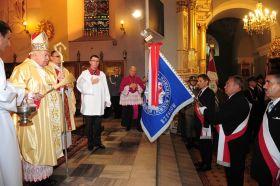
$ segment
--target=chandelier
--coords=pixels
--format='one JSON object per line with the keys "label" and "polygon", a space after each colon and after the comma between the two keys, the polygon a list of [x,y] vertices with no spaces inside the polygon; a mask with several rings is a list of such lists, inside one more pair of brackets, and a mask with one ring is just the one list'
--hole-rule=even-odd
{"label": "chandelier", "polygon": [[254,11],[255,12],[249,12],[249,14],[244,16],[243,20],[244,24],[243,28],[250,34],[256,33],[257,34],[263,34],[265,30],[270,30],[270,26],[276,22],[276,11],[270,11],[270,10],[266,8],[264,10],[262,3],[260,2],[258,2]]}

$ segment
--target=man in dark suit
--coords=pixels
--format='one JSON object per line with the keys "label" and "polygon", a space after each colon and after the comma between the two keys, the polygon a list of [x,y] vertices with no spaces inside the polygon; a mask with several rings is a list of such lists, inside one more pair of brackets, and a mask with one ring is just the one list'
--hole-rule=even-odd
{"label": "man in dark suit", "polygon": [[120,94],[119,89],[122,78],[120,74],[120,70],[119,67],[115,66],[114,68],[113,66],[113,74],[108,77],[107,80],[110,94],[111,98],[112,106],[114,108],[111,108],[107,111],[109,112],[108,115],[110,115],[113,110],[114,114],[114,118],[116,119],[121,117],[121,107],[119,103],[120,99]]}
{"label": "man in dark suit", "polygon": [[208,108],[204,112],[204,118],[209,120],[214,119],[211,121],[215,124],[218,124],[219,140],[217,160],[217,163],[225,166],[225,170],[227,181],[228,186],[243,186],[245,164],[245,160],[246,150],[248,147],[248,139],[246,135],[247,121],[248,123],[250,108],[249,103],[243,94],[243,81],[241,77],[237,76],[231,76],[226,83],[225,88],[225,92],[229,97],[227,101],[222,105],[220,107],[219,111],[214,113],[208,112]]}
{"label": "man in dark suit", "polygon": [[[196,128],[195,123],[194,110],[194,106],[193,104],[189,104],[181,110],[180,109],[179,116],[179,121],[178,123],[180,128],[182,139],[186,145],[188,149],[191,149],[193,147],[195,147],[195,139],[197,136]],[[196,85],[197,83],[197,77],[195,76],[190,76],[187,82],[188,87],[196,97],[199,91],[199,90]]]}
{"label": "man in dark suit", "polygon": [[262,114],[263,116],[262,110],[259,99],[258,94],[257,79],[253,76],[248,79],[247,80],[248,84],[248,88],[244,91],[244,94],[249,102],[252,104],[252,109],[251,109],[249,121],[248,126],[248,131],[249,139],[253,142],[257,135],[262,119]]}
{"label": "man in dark suit", "polygon": [[280,185],[280,141],[280,109],[280,72],[268,74],[266,78],[264,87],[265,91],[267,97],[271,99],[264,114],[263,120],[258,136],[255,146],[255,151],[253,157],[251,168],[251,174],[254,179],[261,185]]}
{"label": "man in dark suit", "polygon": [[[203,120],[202,121],[196,111],[196,116],[197,122],[201,128],[200,138],[199,143],[199,148],[202,161],[198,166],[198,171],[206,171],[211,169],[212,155],[212,143],[211,126],[212,124],[208,118]],[[205,74],[201,74],[198,76],[198,80],[197,85],[200,90],[197,97],[198,101],[200,105],[201,106],[207,109],[209,113],[214,113],[215,109],[215,94],[209,87],[210,78]]]}

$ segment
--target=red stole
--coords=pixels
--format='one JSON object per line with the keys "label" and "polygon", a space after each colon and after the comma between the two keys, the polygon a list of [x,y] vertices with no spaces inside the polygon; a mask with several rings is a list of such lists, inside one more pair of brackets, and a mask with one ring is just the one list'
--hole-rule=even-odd
{"label": "red stole", "polygon": [[[68,98],[65,92],[66,91],[63,91],[64,103],[64,114],[67,126],[67,130],[71,131],[72,129],[70,114],[69,104],[68,102]],[[55,69],[56,74],[58,75],[60,72],[60,70]],[[62,87],[58,90],[63,90],[63,87]],[[59,83],[59,81],[57,78],[57,82]]]}
{"label": "red stole", "polygon": [[[223,128],[221,124],[217,125],[216,126],[217,131],[219,134],[218,144],[217,163],[221,165],[226,167],[230,167],[230,154],[228,144],[230,141],[238,138],[244,135],[247,129],[250,112],[249,113],[245,120],[240,124],[238,126],[233,132],[233,133],[227,136],[224,133],[224,132]],[[251,109],[251,104],[250,106],[250,111]]]}
{"label": "red stole", "polygon": [[265,113],[263,117],[263,122],[259,131],[258,136],[258,141],[260,149],[261,152],[266,164],[268,167],[271,173],[273,186],[277,186],[280,185],[280,153],[270,134],[269,129],[268,120],[266,112]]}

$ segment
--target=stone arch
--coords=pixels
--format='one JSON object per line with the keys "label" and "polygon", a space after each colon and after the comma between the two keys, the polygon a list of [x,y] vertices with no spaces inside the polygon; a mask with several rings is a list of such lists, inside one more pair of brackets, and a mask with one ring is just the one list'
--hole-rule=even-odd
{"label": "stone arch", "polygon": [[[231,14],[231,16],[236,18],[243,19],[243,16],[249,11],[254,11],[256,7],[257,1],[255,0],[245,0],[247,1],[241,0],[230,0],[221,3],[214,7],[212,14],[206,21],[206,24],[207,26],[219,19],[224,18],[222,15],[223,13],[235,10],[242,10],[247,12],[245,13],[244,14],[244,15],[237,15]],[[280,24],[279,21],[271,27],[271,40],[272,40],[277,37],[280,37],[280,31],[279,33],[280,28]]]}

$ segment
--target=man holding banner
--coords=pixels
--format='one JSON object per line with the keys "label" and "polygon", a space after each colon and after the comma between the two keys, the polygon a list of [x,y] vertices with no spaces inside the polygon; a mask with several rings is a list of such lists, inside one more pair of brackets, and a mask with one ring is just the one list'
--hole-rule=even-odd
{"label": "man holding banner", "polygon": [[160,53],[160,49],[161,43],[153,43],[149,44],[150,51],[149,72],[148,81],[144,97],[143,109],[141,117],[141,124],[144,131],[147,136],[151,142],[155,141],[169,126],[175,115],[178,111],[193,101],[193,95],[189,89],[185,86],[183,82],[168,62],[166,58]]}

